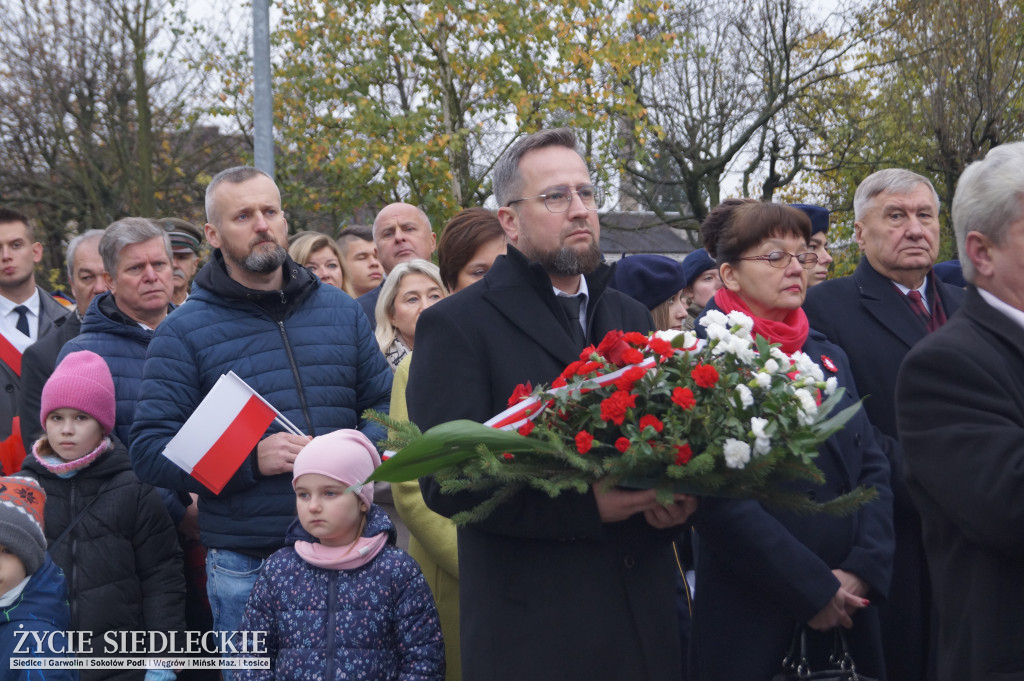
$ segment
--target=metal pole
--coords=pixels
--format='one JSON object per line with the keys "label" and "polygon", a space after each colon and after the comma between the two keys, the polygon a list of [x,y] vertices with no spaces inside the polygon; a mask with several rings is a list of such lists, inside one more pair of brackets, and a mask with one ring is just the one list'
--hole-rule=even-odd
{"label": "metal pole", "polygon": [[254,79],[254,166],[274,178],[273,111],[271,80],[269,14],[269,0],[253,0],[253,57]]}

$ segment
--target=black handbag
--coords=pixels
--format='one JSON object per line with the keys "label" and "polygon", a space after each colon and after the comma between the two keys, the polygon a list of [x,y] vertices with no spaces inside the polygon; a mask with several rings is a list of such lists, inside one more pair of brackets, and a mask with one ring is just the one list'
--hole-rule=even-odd
{"label": "black handbag", "polygon": [[837,627],[834,632],[833,650],[829,657],[829,667],[815,671],[811,669],[807,656],[806,631],[805,625],[799,623],[795,629],[793,639],[789,650],[782,662],[782,671],[773,676],[771,681],[877,681],[857,673],[854,661],[849,652],[845,634],[843,630]]}

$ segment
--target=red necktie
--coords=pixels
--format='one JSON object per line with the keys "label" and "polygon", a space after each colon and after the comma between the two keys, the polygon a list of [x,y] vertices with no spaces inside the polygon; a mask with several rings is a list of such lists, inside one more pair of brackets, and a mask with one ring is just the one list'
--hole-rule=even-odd
{"label": "red necktie", "polygon": [[916,290],[911,290],[907,292],[906,296],[910,301],[912,306],[916,313],[926,319],[930,319],[931,315],[924,303],[920,292]]}

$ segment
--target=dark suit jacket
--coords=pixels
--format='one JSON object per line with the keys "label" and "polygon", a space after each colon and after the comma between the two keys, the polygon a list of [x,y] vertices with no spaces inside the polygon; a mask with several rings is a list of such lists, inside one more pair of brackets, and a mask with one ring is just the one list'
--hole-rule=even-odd
{"label": "dark suit jacket", "polygon": [[[654,530],[640,515],[620,523],[602,524],[592,494],[564,493],[555,499],[532,489],[498,507],[485,521],[458,531],[463,673],[464,680],[680,679],[681,671],[671,539],[674,533]],[[407,397],[411,419],[424,429],[459,417],[482,422],[504,410],[516,384],[550,382],[580,354],[569,332],[569,320],[555,299],[547,273],[510,247],[507,256],[499,257],[483,280],[425,310],[418,322]],[[589,277],[588,340],[596,343],[611,329],[649,331],[654,327],[644,306],[605,286],[612,269],[602,266]],[[428,507],[447,516],[475,505],[480,497],[441,494],[431,478],[420,481]]]}
{"label": "dark suit jacket", "polygon": [[1024,679],[1024,328],[988,304],[972,286],[958,315],[911,350],[903,364],[897,385],[899,435],[905,452],[908,487],[921,512],[939,629],[938,652],[939,677],[942,681]]}
{"label": "dark suit jacket", "polygon": [[375,308],[380,294],[382,285],[362,295],[355,299],[361,307],[369,320],[372,329],[376,328]]}
{"label": "dark suit jacket", "polygon": [[[925,325],[916,317],[892,282],[879,274],[863,256],[853,275],[825,282],[810,289],[804,307],[812,327],[843,348],[849,358],[858,393],[865,398],[865,409],[871,422],[880,432],[879,439],[890,461],[896,538],[893,579],[889,602],[882,615],[889,677],[895,679],[927,679],[930,590],[921,536],[920,517],[906,489],[903,472],[903,455],[897,440],[895,383],[901,362],[911,348],[928,335]],[[958,309],[964,294],[963,290],[940,282],[935,283],[948,318]]]}
{"label": "dark suit jacket", "polygon": [[81,323],[76,310],[71,310],[63,317],[57,320],[50,332],[42,336],[23,353],[22,360],[21,394],[19,408],[21,434],[26,453],[30,452],[33,444],[43,433],[40,414],[42,389],[55,368],[56,360],[64,344],[69,340],[77,336],[81,328]]}
{"label": "dark suit jacket", "polygon": [[[0,361],[0,382],[3,386],[3,391],[0,397],[0,440],[6,439],[11,433],[12,419],[19,414],[19,406],[21,390],[21,378],[9,367]],[[39,323],[37,341],[47,335],[58,319],[65,317],[68,313],[67,309],[59,303],[46,291],[36,286],[39,294]]]}

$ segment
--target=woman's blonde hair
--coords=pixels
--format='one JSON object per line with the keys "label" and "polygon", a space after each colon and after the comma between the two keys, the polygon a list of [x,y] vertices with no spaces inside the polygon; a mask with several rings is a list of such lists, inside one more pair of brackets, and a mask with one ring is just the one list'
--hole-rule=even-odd
{"label": "woman's blonde hair", "polygon": [[342,267],[343,257],[340,249],[332,238],[324,234],[312,232],[308,232],[297,236],[288,248],[289,256],[298,264],[305,267],[312,255],[325,248],[330,249],[337,259],[339,264],[339,276],[342,278],[338,288],[344,288],[344,271]]}
{"label": "woman's blonde hair", "polygon": [[448,291],[441,278],[439,268],[431,262],[421,259],[415,259],[398,265],[386,277],[375,307],[375,316],[376,326],[375,335],[379,346],[382,352],[386,352],[397,336],[397,330],[392,323],[391,318],[401,282],[408,274],[421,274],[433,280],[440,288],[444,296],[448,296]]}
{"label": "woman's blonde hair", "polygon": [[668,329],[675,325],[675,320],[670,319],[670,309],[672,304],[676,297],[681,295],[681,291],[678,291],[670,297],[658,305],[650,312],[654,323],[654,330],[659,331]]}

